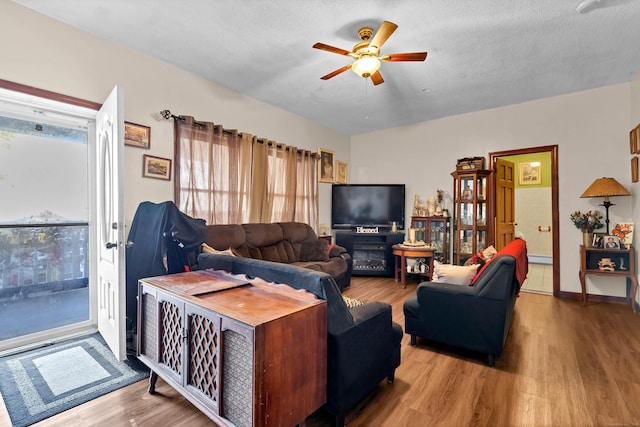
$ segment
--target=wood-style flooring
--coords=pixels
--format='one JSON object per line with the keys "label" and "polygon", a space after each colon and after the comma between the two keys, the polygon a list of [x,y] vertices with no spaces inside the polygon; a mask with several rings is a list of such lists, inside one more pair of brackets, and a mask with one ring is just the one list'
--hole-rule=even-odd
{"label": "wood-style flooring", "polygon": [[[588,302],[585,307],[579,301],[523,292],[518,301],[504,353],[496,362],[495,368],[490,368],[481,356],[444,348],[435,348],[419,341],[417,347],[412,347],[406,334],[402,342],[402,360],[393,384],[383,383],[348,413],[346,420],[348,426],[621,426],[640,425],[640,317],[627,305]],[[40,426],[212,426],[212,422],[159,378],[155,395],[147,394],[147,381],[141,381],[36,424]],[[404,327],[402,306],[405,299],[415,291],[416,283],[409,283],[405,290],[390,278],[354,277],[350,288],[344,294],[357,299],[385,301],[393,305],[394,320]],[[307,419],[307,427],[333,426],[333,419],[319,410]],[[0,402],[0,425],[10,425],[8,416]]]}

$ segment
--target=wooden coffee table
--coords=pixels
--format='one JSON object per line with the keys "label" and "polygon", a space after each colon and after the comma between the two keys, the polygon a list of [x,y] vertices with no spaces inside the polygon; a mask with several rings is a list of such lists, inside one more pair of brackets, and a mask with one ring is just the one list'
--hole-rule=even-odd
{"label": "wooden coffee table", "polygon": [[403,288],[406,288],[406,277],[407,273],[406,268],[406,258],[428,258],[429,270],[425,272],[413,272],[409,273],[424,277],[428,280],[431,280],[433,268],[433,261],[434,255],[432,247],[428,246],[419,247],[407,246],[401,244],[397,244],[392,246],[393,253],[395,257],[395,280],[400,282]]}

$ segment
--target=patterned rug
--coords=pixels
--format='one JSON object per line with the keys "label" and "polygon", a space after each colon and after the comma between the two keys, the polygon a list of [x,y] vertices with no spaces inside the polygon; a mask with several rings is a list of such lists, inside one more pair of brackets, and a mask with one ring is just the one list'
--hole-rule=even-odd
{"label": "patterned rug", "polygon": [[119,363],[98,333],[92,335],[63,342],[54,345],[7,357],[0,358],[0,391],[13,425],[17,427],[27,426],[95,398],[145,378],[149,376],[149,369],[135,358]]}

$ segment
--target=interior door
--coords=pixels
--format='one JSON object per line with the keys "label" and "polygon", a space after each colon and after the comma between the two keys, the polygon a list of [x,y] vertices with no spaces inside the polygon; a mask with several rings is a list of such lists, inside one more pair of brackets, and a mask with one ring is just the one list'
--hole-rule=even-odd
{"label": "interior door", "polygon": [[116,85],[96,116],[96,186],[96,221],[97,235],[95,248],[97,255],[97,319],[99,331],[117,358],[122,361],[126,358],[125,285],[125,254],[123,177],[124,127],[123,113],[124,103],[122,88]]}
{"label": "interior door", "polygon": [[495,247],[498,251],[515,238],[515,193],[514,170],[514,163],[508,161],[501,158],[497,158],[494,165],[495,187],[495,213]]}

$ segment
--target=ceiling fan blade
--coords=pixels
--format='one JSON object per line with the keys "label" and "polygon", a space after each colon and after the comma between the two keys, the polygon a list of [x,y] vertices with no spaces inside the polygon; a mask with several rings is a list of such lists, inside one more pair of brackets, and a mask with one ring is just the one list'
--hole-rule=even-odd
{"label": "ceiling fan blade", "polygon": [[374,85],[378,85],[384,82],[384,80],[381,75],[381,74],[378,69],[374,74],[373,73],[370,77]]}
{"label": "ceiling fan blade", "polygon": [[397,28],[398,26],[393,23],[388,21],[384,21],[372,39],[369,44],[370,47],[374,47],[379,50],[386,41]]}
{"label": "ceiling fan blade", "polygon": [[318,42],[313,45],[313,49],[314,48],[342,55],[350,55],[352,52],[339,48]]}
{"label": "ceiling fan blade", "polygon": [[352,64],[349,64],[330,73],[320,78],[323,80],[327,80],[351,68]]}
{"label": "ceiling fan blade", "polygon": [[412,61],[424,61],[427,56],[427,52],[416,52],[414,53],[406,53],[388,54],[381,57],[380,58],[381,61],[388,62]]}

